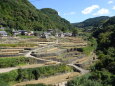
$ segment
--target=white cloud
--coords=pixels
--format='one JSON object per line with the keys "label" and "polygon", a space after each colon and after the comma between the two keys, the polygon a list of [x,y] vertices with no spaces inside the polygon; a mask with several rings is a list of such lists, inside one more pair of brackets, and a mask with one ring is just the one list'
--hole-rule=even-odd
{"label": "white cloud", "polygon": [[107,4],[111,4],[115,3],[111,0],[107,2],[109,3]]}
{"label": "white cloud", "polygon": [[112,9],[115,10],[115,6],[114,5]]}
{"label": "white cloud", "polygon": [[97,11],[97,12],[92,15],[97,16],[105,15],[110,13],[108,9],[103,8]]}
{"label": "white cloud", "polygon": [[77,13],[75,12],[69,12],[67,13],[62,14],[64,15],[75,15]]}
{"label": "white cloud", "polygon": [[81,12],[84,14],[89,14],[93,12],[93,10],[100,8],[99,5],[93,5],[91,6],[86,8]]}

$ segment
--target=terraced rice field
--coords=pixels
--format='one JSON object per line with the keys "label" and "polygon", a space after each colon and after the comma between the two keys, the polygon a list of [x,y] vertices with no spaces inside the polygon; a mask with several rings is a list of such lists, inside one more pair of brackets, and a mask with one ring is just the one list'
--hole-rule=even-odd
{"label": "terraced rice field", "polygon": [[[5,72],[9,72],[9,71],[21,68],[23,69],[28,68],[32,68],[42,66],[53,65],[63,63],[67,64],[79,62],[84,62],[88,59],[82,57],[84,57],[84,54],[80,52],[77,51],[78,46],[79,47],[82,47],[87,46],[87,43],[80,38],[75,38],[65,37],[67,38],[62,38],[58,39],[58,43],[56,43],[57,39],[53,39],[53,41],[49,40],[36,38],[24,39],[19,39],[13,40],[15,39],[5,41],[5,44],[0,43],[0,57],[9,57],[10,59],[10,56],[17,56],[19,55],[28,57],[26,58],[31,58],[35,60],[31,60],[30,64],[28,64],[20,66],[16,66],[13,68],[0,69],[1,71]],[[44,84],[55,84],[66,80],[67,81],[68,76],[71,77],[73,77],[79,75],[79,73],[75,72],[77,73],[69,73],[55,76],[47,77],[49,78],[40,79],[37,81],[33,80],[29,82],[23,82],[15,85],[15,86],[19,86],[27,84],[46,83]],[[13,42],[15,43],[13,45],[12,41]],[[10,42],[11,40],[12,42]],[[60,77],[60,81],[59,79]],[[2,41],[3,43],[3,40]],[[53,83],[52,82],[53,80]]]}

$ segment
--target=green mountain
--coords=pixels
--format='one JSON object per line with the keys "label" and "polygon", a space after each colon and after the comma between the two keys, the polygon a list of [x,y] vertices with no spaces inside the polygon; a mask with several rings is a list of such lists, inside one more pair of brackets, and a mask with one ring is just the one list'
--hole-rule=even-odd
{"label": "green mountain", "polygon": [[62,18],[58,15],[57,11],[56,11],[53,9],[48,8],[46,9],[40,9],[42,10],[37,9],[27,0],[0,0],[0,25],[2,25],[4,27],[9,27],[10,29],[12,28],[16,29],[33,30],[40,30],[53,29],[57,29],[64,30],[71,29],[72,27],[70,23],[66,20]]}
{"label": "green mountain", "polygon": [[91,27],[89,28],[101,26],[105,21],[109,19],[109,17],[107,16],[99,16],[101,17],[90,18],[82,22],[78,23],[74,23],[72,24],[76,27],[83,28],[88,28]]}
{"label": "green mountain", "polygon": [[65,19],[60,17],[59,15],[58,17],[58,12],[52,9],[48,8],[43,8],[45,9],[41,9],[41,13],[42,12],[47,15],[48,15],[48,17],[52,20],[56,27],[62,29],[60,30],[64,31],[68,29],[71,29],[72,27],[70,24],[70,22],[66,20]]}

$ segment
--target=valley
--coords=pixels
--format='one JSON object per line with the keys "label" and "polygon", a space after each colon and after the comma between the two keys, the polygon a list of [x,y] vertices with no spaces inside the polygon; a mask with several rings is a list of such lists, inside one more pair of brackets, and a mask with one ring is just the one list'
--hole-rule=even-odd
{"label": "valley", "polygon": [[86,0],[70,0],[66,1],[62,0],[47,0],[49,1],[43,0],[0,0],[0,86],[115,86],[115,18],[114,14],[115,6],[115,0],[92,0],[94,1]]}

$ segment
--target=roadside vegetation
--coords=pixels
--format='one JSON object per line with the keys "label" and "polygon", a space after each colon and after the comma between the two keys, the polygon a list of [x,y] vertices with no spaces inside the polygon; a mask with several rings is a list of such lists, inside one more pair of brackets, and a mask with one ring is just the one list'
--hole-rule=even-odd
{"label": "roadside vegetation", "polygon": [[0,76],[0,82],[5,83],[3,84],[7,84],[4,82],[7,82],[9,84],[18,82],[27,81],[34,80],[38,80],[40,78],[48,77],[54,75],[62,73],[71,72],[74,70],[70,67],[66,65],[62,64],[59,65],[47,66],[45,66],[36,68],[22,69],[14,70],[10,72],[6,73],[1,73]]}

